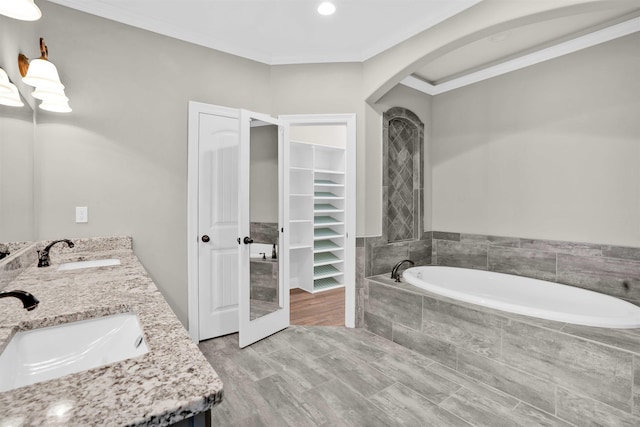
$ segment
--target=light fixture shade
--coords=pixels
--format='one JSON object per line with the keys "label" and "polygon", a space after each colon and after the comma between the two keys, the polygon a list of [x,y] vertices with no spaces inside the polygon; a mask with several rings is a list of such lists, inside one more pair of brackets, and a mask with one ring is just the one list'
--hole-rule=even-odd
{"label": "light fixture shade", "polygon": [[56,102],[68,102],[69,100],[65,93],[63,88],[45,87],[38,87],[32,92],[32,96],[37,99],[47,102],[49,101]]}
{"label": "light fixture shade", "polygon": [[11,86],[11,92],[7,93],[0,93],[0,104],[13,107],[20,107],[24,106],[19,94],[17,87],[11,83],[9,83]]}
{"label": "light fixture shade", "polygon": [[44,100],[39,106],[41,109],[52,112],[65,113],[71,112],[72,110],[69,105],[68,101],[60,100],[62,101],[48,100]]}
{"label": "light fixture shade", "polygon": [[42,15],[41,11],[34,2],[34,0],[0,0],[0,14],[19,20],[30,21],[38,20]]}
{"label": "light fixture shade", "polygon": [[29,63],[27,74],[23,78],[24,83],[35,87],[52,88],[64,88],[61,82],[55,65],[46,59],[32,59]]}

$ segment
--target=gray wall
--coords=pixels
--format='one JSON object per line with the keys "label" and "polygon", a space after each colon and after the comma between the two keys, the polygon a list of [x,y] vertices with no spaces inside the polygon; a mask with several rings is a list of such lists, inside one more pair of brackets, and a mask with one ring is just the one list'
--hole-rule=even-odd
{"label": "gray wall", "polygon": [[251,127],[250,146],[250,222],[257,222],[278,223],[279,204],[278,181],[278,128],[274,125]]}
{"label": "gray wall", "polygon": [[[34,132],[33,98],[28,95],[24,107],[11,107],[0,105],[0,242],[33,240],[35,236],[33,209],[34,198],[33,189],[33,146]],[[23,84],[19,74],[17,60],[18,52],[29,48],[38,53],[39,42],[35,25],[31,23],[25,23],[0,15],[0,67],[8,74],[10,81],[16,85],[23,94],[29,93],[34,89]]]}
{"label": "gray wall", "polygon": [[22,107],[12,107],[0,105],[0,242],[34,240],[33,191],[33,138],[34,132],[33,111],[26,105]]}
{"label": "gray wall", "polygon": [[[270,107],[268,66],[144,31],[45,2],[40,5],[44,15],[38,25],[49,46],[49,58],[58,68],[73,110],[69,115],[40,113],[37,129],[36,163],[39,239],[66,237],[128,235],[133,236],[134,250],[178,316],[186,325],[187,313],[186,235],[187,167],[187,109],[189,100],[268,112]],[[74,224],[74,206],[89,206],[89,224]]]}
{"label": "gray wall", "polygon": [[433,102],[432,162],[433,174],[433,230],[611,244],[626,246],[640,246],[640,86],[640,34],[635,34],[563,57],[434,97]]}

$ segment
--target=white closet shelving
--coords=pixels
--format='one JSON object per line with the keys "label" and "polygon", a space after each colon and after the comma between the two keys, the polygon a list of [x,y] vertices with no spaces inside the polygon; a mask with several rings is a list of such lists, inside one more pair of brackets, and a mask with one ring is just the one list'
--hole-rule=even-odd
{"label": "white closet shelving", "polygon": [[290,173],[290,288],[297,287],[313,293],[344,286],[346,229],[345,222],[345,149],[334,147],[291,141]]}

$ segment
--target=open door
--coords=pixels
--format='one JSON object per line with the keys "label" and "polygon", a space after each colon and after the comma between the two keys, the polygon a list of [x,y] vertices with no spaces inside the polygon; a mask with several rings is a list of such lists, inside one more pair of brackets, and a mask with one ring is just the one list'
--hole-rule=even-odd
{"label": "open door", "polygon": [[288,219],[288,201],[284,173],[287,169],[286,160],[288,137],[288,126],[269,116],[242,110],[240,114],[240,150],[238,160],[239,187],[238,194],[243,196],[238,198],[238,229],[239,261],[238,266],[239,288],[239,345],[244,347],[283,329],[289,326],[289,292],[284,280],[288,264],[288,231],[284,227]]}

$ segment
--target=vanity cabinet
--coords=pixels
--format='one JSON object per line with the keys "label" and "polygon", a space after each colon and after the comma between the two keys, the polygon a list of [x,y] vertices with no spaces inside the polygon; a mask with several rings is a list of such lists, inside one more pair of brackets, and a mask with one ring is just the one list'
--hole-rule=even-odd
{"label": "vanity cabinet", "polygon": [[290,288],[298,288],[313,293],[345,286],[345,250],[348,233],[345,197],[346,193],[345,167],[346,153],[344,148],[328,146],[297,141],[290,141],[289,188],[290,216],[289,220],[290,240]]}

